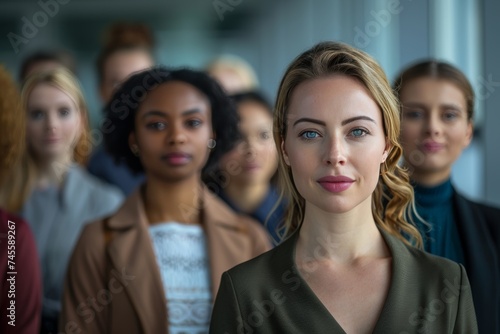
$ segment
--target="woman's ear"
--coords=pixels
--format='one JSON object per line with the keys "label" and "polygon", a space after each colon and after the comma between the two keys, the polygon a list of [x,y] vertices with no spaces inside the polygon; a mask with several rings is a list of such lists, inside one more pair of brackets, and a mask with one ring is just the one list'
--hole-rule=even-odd
{"label": "woman's ear", "polygon": [[467,125],[466,133],[466,137],[464,143],[464,148],[466,148],[471,142],[473,138],[474,127],[473,122],[474,121],[470,120]]}
{"label": "woman's ear", "polygon": [[281,149],[285,163],[289,166],[290,166],[290,163],[288,155],[286,151],[284,140],[282,140],[281,143]]}
{"label": "woman's ear", "polygon": [[386,139],[386,145],[384,149],[384,151],[382,157],[382,162],[380,163],[384,163],[386,160],[388,156],[392,149],[393,145]]}

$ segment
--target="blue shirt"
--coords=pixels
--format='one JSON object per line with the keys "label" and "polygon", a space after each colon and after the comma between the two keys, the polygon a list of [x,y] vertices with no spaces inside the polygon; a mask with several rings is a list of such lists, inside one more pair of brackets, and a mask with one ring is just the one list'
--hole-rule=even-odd
{"label": "blue shirt", "polygon": [[435,255],[441,256],[462,264],[464,264],[465,260],[463,249],[457,227],[453,205],[453,189],[450,179],[443,183],[434,187],[426,187],[419,185],[414,186],[415,193],[416,209],[419,214],[429,225],[429,227],[416,219],[415,220],[424,240],[424,244],[425,250]]}
{"label": "blue shirt", "polygon": [[[284,218],[286,207],[286,202],[281,202],[269,218],[268,217],[272,210],[279,199],[279,195],[273,187],[271,187],[261,203],[254,212],[247,214],[261,223],[266,229],[270,235],[274,246],[280,243],[281,239],[280,234],[278,230]],[[222,190],[219,193],[219,197],[224,201],[236,212],[246,214],[235,204],[231,200]]]}
{"label": "blue shirt", "polygon": [[95,150],[91,156],[87,167],[89,172],[98,178],[106,182],[116,186],[121,189],[124,194],[128,196],[133,191],[143,182],[145,178],[143,174],[137,175],[132,172],[124,162],[118,163],[106,152],[102,146],[100,146]]}
{"label": "blue shirt", "polygon": [[28,222],[34,234],[42,271],[43,293],[43,315],[47,317],[57,317],[61,310],[61,300],[64,280],[68,263],[74,247],[78,239],[83,226],[87,223],[112,213],[120,206],[124,198],[120,190],[112,186],[106,184],[90,175],[82,168],[75,164],[69,168],[61,188],[51,187],[44,189],[35,189],[25,203],[20,214]]}

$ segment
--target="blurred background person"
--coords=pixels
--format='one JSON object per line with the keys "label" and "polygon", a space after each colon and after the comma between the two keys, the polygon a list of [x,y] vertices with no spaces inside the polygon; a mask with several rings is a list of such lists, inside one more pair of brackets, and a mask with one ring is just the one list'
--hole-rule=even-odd
{"label": "blurred background person", "polygon": [[[72,256],[66,280],[61,331],[71,322],[86,333],[207,333],[212,306],[222,273],[235,265],[258,255],[270,248],[269,240],[264,229],[256,222],[233,211],[203,185],[201,175],[214,167],[222,155],[232,148],[238,136],[236,112],[220,86],[204,72],[188,70],[171,70],[159,67],[138,73],[129,78],[116,92],[113,98],[131,94],[132,90],[150,77],[156,77],[157,85],[146,93],[138,104],[128,105],[124,100],[117,106],[125,109],[117,114],[108,103],[106,113],[116,130],[105,134],[107,148],[114,157],[124,158],[131,170],[146,174],[145,183],[130,196],[116,214],[86,226]],[[98,305],[100,310],[90,322],[81,305],[87,298],[106,288],[114,277],[113,291],[127,291],[114,293],[111,305]]]}
{"label": "blurred background person", "polygon": [[60,67],[64,67],[74,74],[76,73],[76,63],[74,59],[71,54],[65,51],[46,51],[42,50],[33,53],[22,61],[19,77],[20,82],[23,83],[29,75],[35,72],[40,71],[45,71],[53,69]]}
{"label": "blurred background person", "polygon": [[[5,198],[1,197],[0,202],[0,278],[2,282],[0,301],[0,332],[7,334],[39,334],[42,300],[41,276],[35,241],[28,224],[21,218],[5,211],[6,207]],[[9,177],[12,170],[16,168],[25,146],[25,116],[21,107],[20,95],[17,87],[9,73],[0,64],[0,127],[0,152],[0,189]],[[10,317],[11,300],[15,302],[15,312],[14,319]],[[15,297],[9,297],[12,282],[14,283]],[[13,276],[6,273],[16,272],[14,282],[8,280]]]}
{"label": "blurred background person", "polygon": [[[42,333],[56,333],[58,318],[61,308],[63,281],[69,258],[82,228],[85,223],[114,212],[123,200],[123,196],[119,190],[98,180],[86,172],[82,167],[85,163],[91,148],[88,138],[88,123],[86,106],[79,84],[74,76],[66,69],[58,68],[47,72],[38,72],[27,78],[23,87],[21,99],[23,111],[26,115],[26,132],[27,150],[24,155],[21,167],[15,171],[2,190],[11,195],[10,208],[15,212],[19,210],[22,217],[28,221],[34,233],[42,270],[43,294]],[[18,200],[24,196],[28,199],[23,202]]]}
{"label": "blurred background person", "polygon": [[457,68],[447,63],[433,60],[426,60],[404,69],[395,82],[394,86],[401,102],[402,127],[401,140],[404,150],[404,163],[409,167],[414,187],[417,212],[429,225],[420,224],[419,228],[424,238],[425,249],[431,253],[451,259],[464,265],[470,280],[480,333],[500,333],[500,210],[492,207],[471,201],[456,191],[450,179],[452,166],[471,141],[473,134],[474,92],[466,76]]}
{"label": "blurred background person", "polygon": [[211,61],[207,67],[206,70],[212,77],[218,81],[229,95],[252,90],[257,89],[259,85],[256,73],[249,63],[242,58],[234,55],[226,54],[218,57]]}
{"label": "blurred background person", "polygon": [[[152,34],[147,26],[141,24],[117,23],[110,27],[105,36],[104,46],[97,60],[97,68],[99,83],[99,94],[103,105],[109,103],[116,88],[132,73],[146,69],[154,65],[153,51],[154,43]],[[133,174],[123,161],[115,161],[105,150],[102,145],[95,150],[90,159],[88,166],[89,172],[101,179],[120,188],[126,196],[130,194],[144,179],[142,174]],[[109,126],[109,122],[105,119],[100,130],[104,133],[114,130]]]}
{"label": "blurred background person", "polygon": [[272,107],[260,92],[253,91],[242,93],[231,96],[236,106],[240,121],[239,126],[242,137],[234,149],[222,157],[220,164],[221,171],[217,174],[224,177],[220,181],[218,195],[235,211],[249,215],[264,225],[271,236],[275,245],[280,241],[278,226],[283,219],[285,203],[281,202],[273,212],[274,207],[279,201],[279,197],[273,177],[277,170],[278,162],[277,151],[274,143],[272,125],[273,118]]}

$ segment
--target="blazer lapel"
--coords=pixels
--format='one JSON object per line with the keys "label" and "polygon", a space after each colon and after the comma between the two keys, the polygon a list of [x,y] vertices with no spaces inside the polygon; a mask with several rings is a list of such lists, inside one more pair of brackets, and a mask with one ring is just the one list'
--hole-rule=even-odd
{"label": "blazer lapel", "polygon": [[249,260],[252,256],[252,244],[244,225],[239,221],[242,219],[233,212],[219,199],[205,187],[203,187],[203,222],[207,238],[211,275],[212,294],[214,299],[217,293],[221,278],[223,272],[244,261]]}
{"label": "blazer lapel", "polygon": [[108,254],[114,268],[111,274],[122,283],[140,320],[145,333],[167,333],[167,309],[164,289],[148,230],[148,224],[139,190],[130,196],[120,210],[109,221],[109,227],[113,233],[108,248]]}

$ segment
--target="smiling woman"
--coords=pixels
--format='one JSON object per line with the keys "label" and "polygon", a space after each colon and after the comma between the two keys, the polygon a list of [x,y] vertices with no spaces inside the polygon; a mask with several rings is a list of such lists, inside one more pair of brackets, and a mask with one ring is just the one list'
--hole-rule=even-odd
{"label": "smiling woman", "polygon": [[419,226],[424,238],[425,251],[448,258],[464,265],[470,278],[480,333],[500,333],[500,327],[500,217],[500,209],[471,201],[456,191],[450,179],[452,167],[462,152],[471,142],[473,133],[474,95],[471,84],[463,73],[452,65],[434,60],[427,60],[413,65],[402,71],[395,84],[396,90],[401,102],[402,128],[401,139],[404,150],[404,160],[411,172],[411,177],[414,184],[418,212],[429,224]]}
{"label": "smiling woman", "polygon": [[[84,231],[73,255],[67,277],[61,331],[75,324],[86,333],[200,333],[208,331],[213,299],[218,288],[222,272],[269,249],[270,243],[265,231],[257,222],[237,214],[209,191],[202,183],[202,175],[215,167],[220,156],[226,153],[238,139],[237,116],[232,104],[219,85],[205,73],[186,69],[170,70],[158,67],[133,75],[116,92],[113,101],[119,101],[121,96],[129,96],[140,87],[144,90],[137,103],[126,100],[117,105],[112,102],[105,108],[115,130],[105,136],[108,151],[116,158],[124,160],[133,171],[145,173],[146,181],[114,215],[91,224]],[[111,281],[119,283],[110,291],[111,298],[103,300],[96,315],[85,303],[92,316],[87,318],[88,312],[82,312],[82,301],[107,288]],[[156,79],[155,84],[142,87],[150,76]],[[131,278],[123,280],[123,271]]]}
{"label": "smiling woman", "polygon": [[[269,252],[224,273],[212,315],[211,333],[259,332],[264,333],[401,333],[478,333],[467,276],[461,265],[428,254],[412,246],[421,242],[420,234],[408,220],[413,208],[413,192],[406,173],[398,164],[402,151],[398,141],[400,122],[396,99],[380,66],[367,54],[344,44],[325,42],[317,45],[297,57],[287,69],[278,92],[274,122],[274,136],[279,155],[279,175],[285,193],[291,197],[285,222],[288,239]],[[449,296],[449,282],[460,282],[461,288],[455,296]],[[432,310],[438,309],[439,316],[427,316],[430,304]]]}

